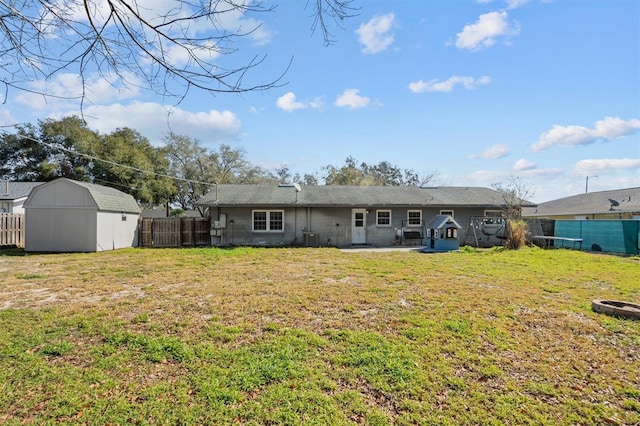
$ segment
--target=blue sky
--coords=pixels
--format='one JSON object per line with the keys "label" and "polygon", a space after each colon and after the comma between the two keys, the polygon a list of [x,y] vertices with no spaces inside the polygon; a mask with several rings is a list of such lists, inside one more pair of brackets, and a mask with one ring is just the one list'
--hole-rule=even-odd
{"label": "blue sky", "polygon": [[[281,1],[274,13],[235,17],[235,22],[247,26],[260,23],[261,29],[237,44],[238,54],[219,58],[221,65],[228,65],[266,54],[265,60],[247,79],[264,82],[276,78],[288,67],[283,86],[257,93],[209,95],[192,90],[180,104],[128,86],[115,91],[100,77],[93,77],[84,113],[91,128],[107,133],[119,127],[133,127],[158,147],[168,130],[167,110],[172,131],[199,139],[204,145],[213,148],[222,143],[245,150],[249,162],[272,169],[286,164],[293,173],[313,173],[328,165],[341,166],[349,155],[372,165],[385,161],[424,175],[437,170],[439,185],[486,186],[517,176],[533,190],[532,201],[541,202],[584,192],[589,175],[589,192],[640,186],[640,2],[633,0],[435,0],[355,1],[357,15],[336,26],[331,22],[334,44],[325,47],[320,32],[311,33],[312,19],[304,1]],[[0,109],[0,125],[78,114],[78,105],[14,92]],[[59,93],[77,93],[77,76],[61,73],[45,84]]]}

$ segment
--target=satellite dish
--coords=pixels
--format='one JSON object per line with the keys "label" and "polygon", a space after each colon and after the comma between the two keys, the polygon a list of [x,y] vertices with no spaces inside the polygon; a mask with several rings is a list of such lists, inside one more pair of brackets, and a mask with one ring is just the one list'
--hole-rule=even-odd
{"label": "satellite dish", "polygon": [[300,192],[301,191],[301,187],[300,184],[296,183],[293,184],[293,185],[296,191],[296,192]]}
{"label": "satellite dish", "polygon": [[611,204],[611,206],[619,206],[619,202],[615,200],[611,199],[608,199]]}

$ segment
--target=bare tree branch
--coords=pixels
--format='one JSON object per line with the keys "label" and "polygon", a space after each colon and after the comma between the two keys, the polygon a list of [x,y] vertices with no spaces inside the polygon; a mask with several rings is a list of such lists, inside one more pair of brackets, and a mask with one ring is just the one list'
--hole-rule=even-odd
{"label": "bare tree branch", "polygon": [[[239,54],[238,42],[257,32],[261,24],[252,18],[260,13],[272,12],[277,8],[252,0],[176,0],[169,2],[148,3],[141,0],[0,0],[0,84],[4,85],[4,103],[11,90],[37,93],[46,97],[85,101],[93,73],[115,85],[148,89],[164,96],[176,98],[180,102],[193,88],[214,94],[259,91],[281,86],[289,64],[285,64],[282,73],[265,80],[256,70],[266,58],[266,54],[253,56],[236,66],[224,67],[221,56]],[[308,0],[307,7],[314,6],[312,31],[321,28],[326,45],[332,42],[326,19],[330,18],[338,22],[352,16],[351,0]],[[82,86],[77,93],[64,93],[39,82],[53,79],[62,73],[78,74]]]}

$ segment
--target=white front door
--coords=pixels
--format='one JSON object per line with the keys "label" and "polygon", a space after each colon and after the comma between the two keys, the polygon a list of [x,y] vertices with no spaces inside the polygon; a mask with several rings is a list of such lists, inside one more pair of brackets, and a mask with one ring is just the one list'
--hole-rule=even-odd
{"label": "white front door", "polygon": [[352,244],[366,244],[366,209],[352,209]]}

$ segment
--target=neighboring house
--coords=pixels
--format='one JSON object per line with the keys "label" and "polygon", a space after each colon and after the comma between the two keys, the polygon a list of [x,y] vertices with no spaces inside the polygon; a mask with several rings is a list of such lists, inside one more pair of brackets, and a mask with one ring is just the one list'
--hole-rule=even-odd
{"label": "neighboring house", "polygon": [[576,220],[599,219],[629,219],[640,218],[640,187],[633,188],[593,192],[571,196],[538,204],[536,207],[524,207],[522,217],[534,219],[565,219]]}
{"label": "neighboring house", "polygon": [[459,231],[462,227],[449,215],[436,215],[426,225],[426,234],[427,238],[426,249],[428,251],[450,251],[459,249],[459,239],[458,237]]}
{"label": "neighboring house", "polygon": [[36,187],[24,203],[25,213],[25,250],[29,252],[94,252],[129,247],[137,245],[137,227],[140,210],[133,196],[109,187],[61,178]]}
{"label": "neighboring house", "polygon": [[23,214],[24,212],[23,205],[32,189],[42,184],[42,182],[20,182],[2,181],[0,188],[0,213],[19,214]]}
{"label": "neighboring house", "polygon": [[459,239],[464,240],[466,228],[472,217],[499,214],[505,206],[503,196],[493,189],[477,187],[424,187],[362,186],[239,185],[221,185],[217,186],[196,204],[209,208],[212,221],[212,242],[213,246],[238,245],[313,245],[344,246],[365,244],[383,246],[397,243],[406,244],[423,244],[425,236],[425,223],[438,214],[452,216],[462,227],[459,233]]}

